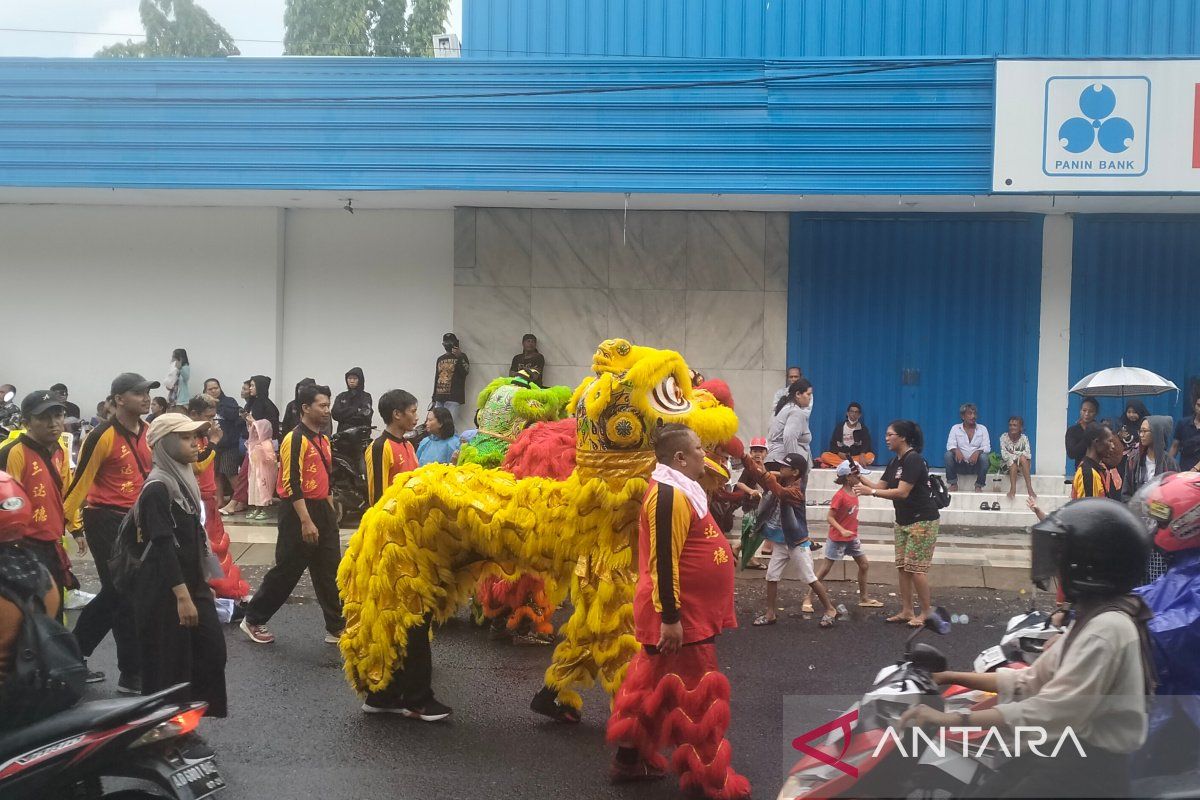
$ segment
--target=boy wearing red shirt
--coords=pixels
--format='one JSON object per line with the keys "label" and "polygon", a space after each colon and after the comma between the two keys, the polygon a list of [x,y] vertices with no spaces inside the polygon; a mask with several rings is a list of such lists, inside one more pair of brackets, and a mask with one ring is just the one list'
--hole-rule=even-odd
{"label": "boy wearing red shirt", "polygon": [[858,567],[859,606],[867,608],[883,607],[883,603],[870,597],[867,582],[869,564],[858,536],[858,525],[859,499],[852,489],[861,482],[861,474],[870,474],[869,470],[862,468],[850,458],[837,467],[835,482],[841,487],[832,498],[827,519],[829,531],[823,560],[817,571],[818,580],[823,580],[836,562],[849,555]]}

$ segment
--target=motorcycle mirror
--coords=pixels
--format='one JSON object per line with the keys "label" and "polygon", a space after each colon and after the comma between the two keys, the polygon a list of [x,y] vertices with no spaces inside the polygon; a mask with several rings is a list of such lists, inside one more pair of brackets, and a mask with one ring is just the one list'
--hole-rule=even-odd
{"label": "motorcycle mirror", "polygon": [[15,397],[15,391],[9,391],[4,394],[3,398],[3,402],[7,404],[12,402]]}
{"label": "motorcycle mirror", "polygon": [[945,635],[949,633],[951,628],[950,616],[944,607],[939,606],[926,616],[924,627],[940,635]]}

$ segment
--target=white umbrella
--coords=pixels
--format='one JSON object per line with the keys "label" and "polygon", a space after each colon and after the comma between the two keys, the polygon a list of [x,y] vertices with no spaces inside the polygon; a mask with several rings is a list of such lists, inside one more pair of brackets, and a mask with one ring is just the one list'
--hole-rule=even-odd
{"label": "white umbrella", "polygon": [[1157,395],[1172,391],[1178,391],[1178,387],[1171,381],[1155,373],[1145,369],[1125,366],[1123,360],[1120,366],[1101,370],[1088,375],[1073,386],[1070,391],[1085,397],[1119,397]]}

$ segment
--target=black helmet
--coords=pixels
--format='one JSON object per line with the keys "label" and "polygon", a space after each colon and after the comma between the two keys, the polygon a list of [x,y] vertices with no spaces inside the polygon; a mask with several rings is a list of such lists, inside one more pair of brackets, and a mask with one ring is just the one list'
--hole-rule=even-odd
{"label": "black helmet", "polygon": [[1127,593],[1143,582],[1150,548],[1150,537],[1146,525],[1120,503],[1104,498],[1085,498],[1070,502],[1033,526],[1031,539],[1032,553],[1032,577],[1035,584],[1045,590],[1050,578],[1058,578],[1067,600],[1073,602],[1084,596],[1115,596]]}
{"label": "black helmet", "polygon": [[458,337],[454,333],[450,332],[443,335],[442,343],[447,353],[460,344]]}

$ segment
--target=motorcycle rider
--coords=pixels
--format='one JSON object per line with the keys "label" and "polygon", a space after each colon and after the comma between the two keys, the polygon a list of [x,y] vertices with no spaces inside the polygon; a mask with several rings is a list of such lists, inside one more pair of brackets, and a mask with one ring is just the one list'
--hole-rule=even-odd
{"label": "motorcycle rider", "polygon": [[910,709],[901,717],[901,725],[950,728],[995,728],[1038,727],[1054,742],[1069,726],[1087,757],[1070,745],[1057,750],[1054,758],[1017,758],[1007,764],[977,789],[976,797],[1129,796],[1131,756],[1145,741],[1147,729],[1147,698],[1154,681],[1147,625],[1152,613],[1140,597],[1130,594],[1143,575],[1150,547],[1147,526],[1119,502],[1098,498],[1072,501],[1032,527],[1032,578],[1043,589],[1050,578],[1057,578],[1068,601],[1073,602],[1077,617],[1066,634],[1028,669],[981,673],[941,672],[932,676],[939,685],[954,684],[999,694],[996,708],[972,713],[944,713],[921,704]]}
{"label": "motorcycle rider", "polygon": [[359,367],[353,367],[345,375],[346,391],[339,393],[334,402],[332,413],[333,420],[337,422],[336,433],[341,433],[346,429],[361,426],[370,426],[373,414],[373,399],[371,394],[365,391],[365,380],[363,370]]}

